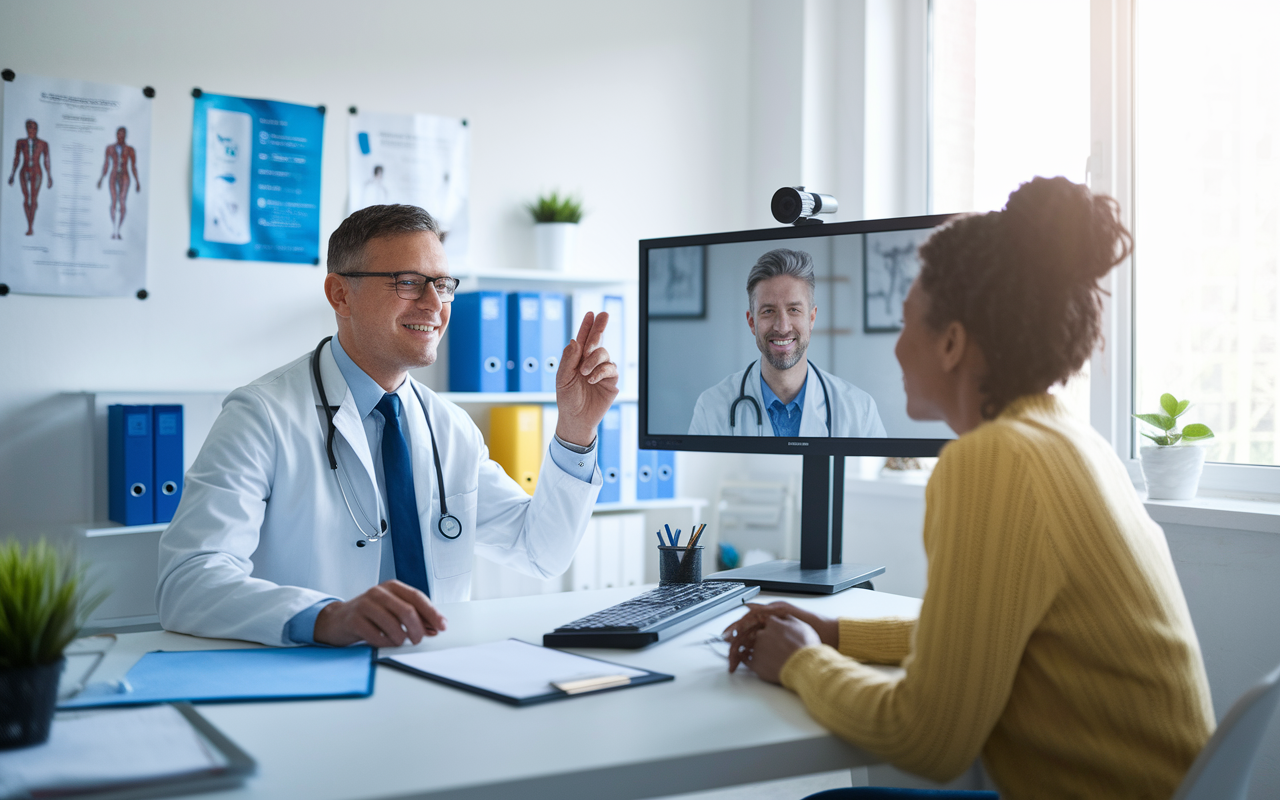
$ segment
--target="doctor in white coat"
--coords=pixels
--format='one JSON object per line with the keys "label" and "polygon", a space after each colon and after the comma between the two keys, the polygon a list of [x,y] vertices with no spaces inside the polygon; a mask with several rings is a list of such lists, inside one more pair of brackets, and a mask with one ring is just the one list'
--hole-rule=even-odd
{"label": "doctor in white coat", "polygon": [[325,292],[337,318],[337,334],[310,353],[231,393],[188,474],[180,507],[161,539],[157,603],[161,622],[167,630],[276,645],[316,643],[394,646],[443,631],[447,623],[435,605],[468,599],[474,552],[537,577],[554,577],[568,568],[602,483],[594,452],[596,427],[617,394],[617,370],[600,344],[608,316],[588,314],[563,354],[557,380],[558,427],[532,498],[490,458],[481,434],[467,414],[406,374],[436,361],[438,343],[447,325],[454,287],[434,219],[416,206],[383,206],[364,208],[347,218],[330,239]]}
{"label": "doctor in white coat", "polygon": [[812,259],[807,252],[779,248],[763,254],[749,273],[747,287],[749,306],[745,316],[762,357],[703,392],[697,400],[689,431],[690,435],[823,437],[886,437],[874,399],[863,390],[809,363],[806,355],[817,312],[814,297],[815,280]]}

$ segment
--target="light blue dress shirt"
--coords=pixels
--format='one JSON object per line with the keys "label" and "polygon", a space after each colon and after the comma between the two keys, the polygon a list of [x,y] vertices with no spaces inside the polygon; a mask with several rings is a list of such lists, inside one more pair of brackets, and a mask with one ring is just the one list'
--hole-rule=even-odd
{"label": "light blue dress shirt", "polygon": [[[367,437],[376,475],[377,485],[383,508],[387,508],[387,497],[381,453],[382,433],[384,419],[375,407],[386,392],[345,353],[336,335],[330,342],[332,354],[350,390]],[[590,484],[595,468],[594,443],[578,452],[571,450],[571,446],[554,436],[548,452],[555,464],[566,473]],[[286,626],[287,639],[298,644],[315,644],[314,635],[315,620],[326,605],[339,599],[331,597],[320,601],[291,618]],[[391,537],[381,538],[379,583],[395,578],[394,558]],[[406,402],[404,409],[407,414],[409,406]],[[590,452],[591,458],[582,458]]]}
{"label": "light blue dress shirt", "polygon": [[762,372],[761,377],[761,394],[776,437],[798,437],[800,432],[804,400],[807,387],[807,380],[791,403],[784,405],[765,381]]}

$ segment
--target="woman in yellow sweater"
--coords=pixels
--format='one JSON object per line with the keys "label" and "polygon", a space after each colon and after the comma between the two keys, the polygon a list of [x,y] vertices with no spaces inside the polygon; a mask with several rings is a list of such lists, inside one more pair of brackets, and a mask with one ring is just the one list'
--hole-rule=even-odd
{"label": "woman in yellow sweater", "polygon": [[[1064,179],[1036,179],[1014,191],[1003,211],[961,217],[938,231],[920,250],[922,269],[904,305],[904,326],[895,351],[904,371],[908,415],[917,420],[944,420],[960,437],[943,449],[926,491],[924,542],[928,559],[927,591],[917,620],[833,620],[781,603],[756,607],[731,627],[731,670],[741,664],[799,694],[811,714],[834,733],[906,770],[940,781],[956,778],[980,755],[1003,798],[1169,798],[1215,727],[1201,652],[1163,532],[1149,517],[1109,443],[1083,422],[1072,417],[1047,389],[1078,372],[1100,337],[1100,279],[1129,254],[1132,241],[1118,219],[1118,204]],[[890,677],[859,662],[903,665],[901,677]]]}

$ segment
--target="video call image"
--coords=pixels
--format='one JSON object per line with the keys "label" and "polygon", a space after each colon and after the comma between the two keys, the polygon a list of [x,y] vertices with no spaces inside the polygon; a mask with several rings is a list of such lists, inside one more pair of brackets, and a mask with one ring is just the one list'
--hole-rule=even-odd
{"label": "video call image", "polygon": [[[915,422],[907,416],[902,373],[893,352],[902,323],[902,303],[919,268],[917,249],[933,229],[920,229],[648,250],[648,435],[756,436],[923,439],[955,438],[944,422]],[[755,289],[749,303],[748,283]]]}

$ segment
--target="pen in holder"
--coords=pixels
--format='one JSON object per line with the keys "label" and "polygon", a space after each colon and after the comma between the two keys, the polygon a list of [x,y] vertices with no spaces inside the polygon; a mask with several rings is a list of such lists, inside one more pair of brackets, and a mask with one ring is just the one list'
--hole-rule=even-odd
{"label": "pen in holder", "polygon": [[659,572],[661,585],[699,583],[702,579],[702,546],[674,546],[660,545],[659,550]]}

